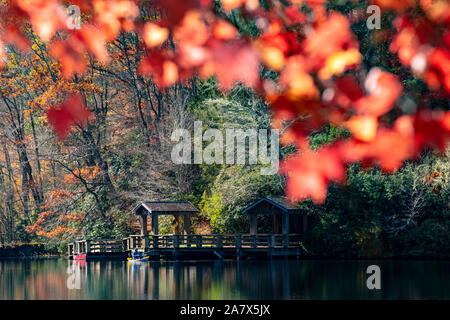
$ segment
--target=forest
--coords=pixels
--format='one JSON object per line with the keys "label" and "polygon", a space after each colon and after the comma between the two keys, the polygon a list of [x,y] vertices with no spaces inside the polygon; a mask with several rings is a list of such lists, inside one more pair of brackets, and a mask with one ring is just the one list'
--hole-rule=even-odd
{"label": "forest", "polygon": [[[24,1],[4,0],[0,5],[2,68],[0,74],[0,243],[39,243],[65,253],[67,242],[76,239],[120,239],[135,232],[131,209],[141,201],[191,201],[200,211],[193,224],[195,233],[246,233],[250,222],[241,210],[265,195],[288,196],[312,218],[313,224],[302,245],[309,256],[344,258],[397,257],[450,258],[450,30],[450,4],[446,1],[319,1],[181,1],[85,1],[36,1],[30,6]],[[194,121],[202,121],[203,129],[281,129],[280,173],[272,175],[260,175],[261,163],[252,165],[210,164],[175,164],[170,157],[175,142],[170,137],[177,128],[193,129]],[[80,30],[69,28],[51,14],[54,10],[71,4],[81,7]],[[368,29],[366,8],[373,3],[382,8],[380,29]],[[172,220],[160,217],[160,233],[172,233]],[[410,39],[414,36],[421,40],[420,46]],[[435,51],[425,54],[421,50],[431,47]]]}

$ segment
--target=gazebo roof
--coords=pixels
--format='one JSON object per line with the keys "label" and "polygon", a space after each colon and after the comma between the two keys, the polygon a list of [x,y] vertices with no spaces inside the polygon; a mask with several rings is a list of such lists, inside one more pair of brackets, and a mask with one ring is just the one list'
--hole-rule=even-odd
{"label": "gazebo roof", "polygon": [[[243,210],[244,213],[251,214],[256,214],[261,210],[259,209],[267,206],[277,208],[280,214],[288,213],[289,214],[302,213],[301,209],[299,209],[295,203],[290,202],[287,198],[280,196],[266,196],[255,202]],[[276,211],[272,213],[277,213]]]}
{"label": "gazebo roof", "polygon": [[191,203],[186,201],[184,202],[178,202],[164,201],[162,202],[142,202],[139,204],[132,210],[133,214],[140,215],[163,215],[182,214],[182,215],[199,213],[199,210]]}

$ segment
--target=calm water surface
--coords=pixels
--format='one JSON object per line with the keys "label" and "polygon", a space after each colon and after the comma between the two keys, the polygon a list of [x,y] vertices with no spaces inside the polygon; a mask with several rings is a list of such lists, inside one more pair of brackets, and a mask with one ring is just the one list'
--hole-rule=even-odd
{"label": "calm water surface", "polygon": [[[0,299],[450,299],[450,262],[444,261],[313,261],[309,260],[281,261],[225,261],[155,262],[139,265],[132,265],[122,261],[82,262],[75,262],[62,259],[40,259],[36,260],[0,260]],[[381,267],[382,290],[368,290],[366,286],[366,267],[375,263]],[[76,285],[75,274],[79,280],[79,289],[69,289],[67,283]]]}

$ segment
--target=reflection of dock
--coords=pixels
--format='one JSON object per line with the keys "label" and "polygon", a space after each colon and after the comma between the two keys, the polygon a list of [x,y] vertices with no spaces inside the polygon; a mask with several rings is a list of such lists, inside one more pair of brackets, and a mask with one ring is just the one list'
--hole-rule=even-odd
{"label": "reflection of dock", "polygon": [[189,234],[185,235],[133,235],[122,240],[82,240],[69,244],[69,259],[79,254],[86,254],[86,259],[123,259],[128,256],[130,251],[136,249],[147,254],[153,259],[160,259],[160,258],[177,260],[198,259],[237,259],[245,257],[274,257],[299,256],[301,252],[301,236],[297,234],[247,234],[225,235],[200,235]]}

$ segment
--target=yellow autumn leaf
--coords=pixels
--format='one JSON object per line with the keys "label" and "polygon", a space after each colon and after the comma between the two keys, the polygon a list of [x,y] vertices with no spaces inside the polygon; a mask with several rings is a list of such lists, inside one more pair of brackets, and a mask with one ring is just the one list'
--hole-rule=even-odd
{"label": "yellow autumn leaf", "polygon": [[319,76],[322,80],[326,80],[330,78],[334,75],[338,75],[344,72],[348,67],[359,64],[361,62],[362,56],[358,50],[354,48],[334,53],[327,58],[325,64],[323,68],[319,70]]}

